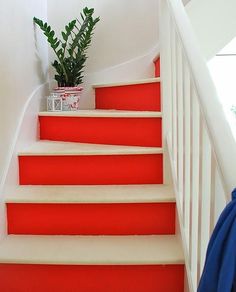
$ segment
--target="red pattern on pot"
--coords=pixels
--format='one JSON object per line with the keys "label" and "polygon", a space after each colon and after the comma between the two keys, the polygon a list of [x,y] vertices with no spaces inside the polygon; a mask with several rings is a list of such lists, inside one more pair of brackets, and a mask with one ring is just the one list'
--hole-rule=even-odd
{"label": "red pattern on pot", "polygon": [[57,94],[58,96],[62,98],[62,110],[65,111],[75,111],[79,109],[79,102],[83,88],[81,87],[56,87],[53,92]]}

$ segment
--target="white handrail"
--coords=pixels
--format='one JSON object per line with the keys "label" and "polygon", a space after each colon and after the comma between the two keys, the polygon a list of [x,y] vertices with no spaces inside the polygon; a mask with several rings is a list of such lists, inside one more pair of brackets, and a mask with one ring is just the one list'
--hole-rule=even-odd
{"label": "white handrail", "polygon": [[172,14],[174,17],[175,23],[185,51],[194,80],[202,110],[203,110],[204,114],[215,150],[218,161],[221,168],[228,194],[229,194],[236,185],[236,163],[233,162],[236,161],[236,142],[234,138],[229,125],[226,119],[214,85],[204,59],[201,53],[189,20],[184,7],[182,4],[181,0],[167,0]]}
{"label": "white handrail", "polygon": [[212,231],[220,213],[230,198],[230,193],[236,184],[236,143],[225,117],[217,95],[215,87],[212,81],[205,61],[201,54],[187,15],[182,4],[181,0],[160,0],[160,42],[162,101],[163,113],[163,135],[167,143],[171,165],[173,182],[176,195],[179,223],[184,248],[186,269],[190,291],[197,292],[197,286],[204,264],[207,245]]}

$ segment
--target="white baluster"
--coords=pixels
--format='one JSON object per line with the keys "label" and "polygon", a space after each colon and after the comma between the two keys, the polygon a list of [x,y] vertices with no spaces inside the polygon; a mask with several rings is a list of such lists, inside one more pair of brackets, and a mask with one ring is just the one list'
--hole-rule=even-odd
{"label": "white baluster", "polygon": [[176,65],[177,67],[176,60],[176,34],[174,29],[172,25],[172,45],[171,43],[172,49],[172,84],[171,89],[172,87],[172,107],[173,111],[172,122],[172,154],[173,156],[174,168],[177,175],[177,98],[176,81],[177,83],[176,76],[176,72],[177,70]]}
{"label": "white baluster", "polygon": [[198,215],[199,204],[198,206],[199,200],[199,168],[200,148],[199,144],[200,140],[199,138],[200,128],[200,121],[199,106],[196,93],[195,88],[193,88],[192,99],[192,185],[191,208],[191,268],[194,288],[196,289],[197,285],[197,275],[198,253]]}
{"label": "white baluster", "polygon": [[185,59],[184,64],[184,151],[184,188],[184,196],[185,194],[184,203],[185,201],[184,208],[184,227],[188,250],[189,250],[190,230],[190,206],[191,184],[191,114],[192,116],[191,109],[191,105],[190,101],[191,89],[190,78],[188,65]]}
{"label": "white baluster", "polygon": [[211,213],[211,205],[212,183],[212,150],[210,142],[205,124],[204,125],[202,134],[202,163],[201,174],[202,178],[201,199],[201,212],[199,217],[200,219],[201,228],[199,241],[200,243],[200,261],[199,274],[201,274],[204,265],[206,252],[207,247],[210,235],[210,218],[209,214]]}
{"label": "white baluster", "polygon": [[177,154],[177,158],[178,164],[177,162],[178,170],[178,190],[180,198],[179,197],[180,202],[181,212],[183,212],[183,166],[184,162],[183,137],[183,72],[182,53],[182,49],[181,47],[179,38],[178,37],[177,48],[177,65],[178,63],[177,70],[177,104],[178,114],[177,119],[178,117],[178,131],[177,147],[178,149]]}

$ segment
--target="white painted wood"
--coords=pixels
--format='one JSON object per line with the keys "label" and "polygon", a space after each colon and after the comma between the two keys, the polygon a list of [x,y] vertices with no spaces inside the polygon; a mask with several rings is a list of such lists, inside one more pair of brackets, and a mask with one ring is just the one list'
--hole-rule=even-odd
{"label": "white painted wood", "polygon": [[178,143],[177,147],[178,149],[177,156],[178,164],[177,162],[178,168],[178,186],[180,198],[180,204],[182,212],[183,212],[183,205],[184,201],[183,196],[183,174],[184,156],[184,152],[183,145],[184,147],[183,128],[183,71],[182,48],[179,40],[178,39],[177,46],[177,64],[178,62],[177,71],[177,99],[178,115],[177,120],[178,118],[178,136],[177,143]]}
{"label": "white painted wood", "polygon": [[[164,12],[163,8],[160,7],[160,18],[162,18],[162,24],[159,25],[164,28],[160,31],[162,42],[162,50],[165,50],[167,54],[164,54],[161,59],[161,78],[166,82],[162,82],[161,85],[162,107],[165,114],[165,118],[163,121],[163,140],[165,143],[165,138],[168,134],[173,132],[172,127],[173,122],[172,121],[172,96],[173,98],[172,91],[173,91],[169,83],[173,79],[172,50],[173,50],[172,45],[172,37],[171,39],[172,29],[170,16],[167,12],[167,15],[162,15],[168,11]],[[163,3],[160,1],[160,5]],[[168,31],[170,33],[165,33]]]}
{"label": "white painted wood", "polygon": [[137,264],[148,264],[152,265],[157,264],[183,264],[183,254],[181,244],[177,237],[173,235],[145,236],[50,236],[10,235],[0,243],[0,263],[42,264],[88,265]]}
{"label": "white painted wood", "polygon": [[211,172],[211,183],[210,206],[209,216],[210,218],[210,235],[211,235],[215,226],[215,203],[216,197],[215,186],[216,170],[217,172],[216,166],[216,162],[214,158],[213,160],[213,148],[212,150],[212,155]]}
{"label": "white painted wood", "polygon": [[[172,124],[172,112],[170,106],[170,101],[172,97],[171,92],[171,88],[167,82],[161,82],[161,108],[165,113],[165,120],[162,119],[162,137],[164,152],[163,158],[164,158],[163,162],[164,178],[164,183],[168,184],[172,182],[172,178],[169,159],[168,155],[168,151],[166,145],[166,137],[171,130]],[[160,37],[162,40],[160,43],[162,50],[165,50],[165,53],[160,59],[161,80],[171,80],[171,46],[170,42],[171,42],[170,34],[165,32],[170,32],[170,18],[167,10],[160,6],[163,4],[160,1],[159,16],[162,20],[160,22]]]}
{"label": "white painted wood", "polygon": [[34,156],[32,155],[45,156],[60,155],[64,156],[77,155],[122,155],[143,154],[159,154],[163,152],[162,148],[154,147],[125,146],[109,145],[96,144],[78,143],[62,142],[42,141],[37,141],[39,142],[33,143],[26,148],[18,152],[18,156]]}
{"label": "white painted wood", "polygon": [[[185,9],[180,0],[167,0],[169,5],[171,15],[174,17],[176,29],[178,30],[191,71],[191,75],[197,90],[200,104],[211,138],[211,142],[214,146],[214,150],[216,154],[217,160],[220,166],[224,183],[225,192],[227,195],[227,200],[230,200],[230,193],[235,186],[235,182],[236,164],[232,163],[232,161],[236,161],[236,143],[228,123],[227,122],[215,88],[206,65],[206,61],[204,60],[200,51],[199,46],[186,13]],[[227,151],[225,151],[225,141],[227,141]],[[224,139],[222,139],[222,133],[224,133]]]}
{"label": "white painted wood", "polygon": [[[185,290],[189,291],[190,292],[194,291],[193,286],[191,272],[189,251],[187,246],[186,233],[184,229],[183,216],[182,212],[180,210],[180,204],[177,186],[177,179],[176,174],[174,170],[174,162],[172,158],[170,161],[173,178],[173,185],[176,196],[177,213],[179,225],[180,233],[180,237],[182,241],[183,251],[184,252],[185,266],[186,275],[185,284],[186,285]],[[171,135],[167,136],[167,145],[170,156],[171,150],[171,140],[170,136]]]}
{"label": "white painted wood", "polygon": [[[171,94],[165,104],[170,107],[166,111],[171,113],[170,123],[167,134],[168,146],[178,213],[181,235],[183,241],[185,261],[188,283],[187,291],[196,292],[198,283],[204,264],[207,245],[213,228],[220,213],[230,198],[230,193],[235,184],[236,165],[232,163],[236,158],[236,151],[235,142],[226,121],[223,117],[223,110],[217,98],[216,92],[209,77],[205,62],[200,55],[198,47],[182,4],[180,0],[161,0],[160,12],[165,20],[172,19],[168,22],[170,26],[165,33],[163,28],[163,33],[169,34],[170,42],[170,52],[161,45],[161,58],[171,60],[171,78],[162,80],[162,86],[171,88]],[[224,151],[226,142],[229,151]],[[169,63],[163,61],[163,66]]]}
{"label": "white painted wood", "polygon": [[192,152],[192,190],[191,197],[192,195],[191,204],[192,204],[191,209],[191,266],[192,276],[194,289],[198,288],[197,287],[197,277],[198,255],[198,227],[199,205],[199,171],[200,151],[200,147],[199,143],[200,143],[199,137],[200,131],[200,116],[199,107],[195,90],[193,90],[192,97],[192,146],[191,144]]}
{"label": "white painted wood", "polygon": [[109,185],[96,185],[92,186],[21,186],[9,188],[5,192],[5,197],[4,201],[7,203],[68,203],[66,204],[75,203],[149,203],[171,202],[175,202],[175,198],[173,189],[171,186],[163,185],[115,185],[117,186]]}
{"label": "white painted wood", "polygon": [[216,169],[215,176],[215,209],[214,207],[215,212],[213,218],[214,225],[215,225],[220,215],[220,214],[225,206],[227,202],[225,196],[224,188],[221,181],[221,177],[219,173],[218,169]]}
{"label": "white painted wood", "polygon": [[172,134],[171,126],[172,128],[172,107],[171,102],[172,94],[171,87],[168,83],[171,78],[172,73],[170,53],[171,51],[170,24],[170,19],[167,8],[163,7],[167,4],[160,1],[159,4],[160,5],[159,10],[159,18],[161,19],[160,24],[160,35],[161,43],[160,41],[161,50],[164,50],[168,53],[163,55],[160,59],[160,63],[161,79],[165,81],[161,83],[161,108],[165,118],[163,119],[162,124],[162,137],[164,152],[163,156],[164,174],[164,183],[169,184],[172,182],[172,177],[170,167],[169,155],[167,150],[166,143],[166,137],[170,131]]}
{"label": "white painted wood", "polygon": [[201,202],[200,200],[201,207],[201,211],[199,216],[200,220],[201,227],[201,231],[199,235],[200,249],[200,268],[199,272],[201,275],[205,260],[207,246],[209,241],[210,235],[210,219],[209,212],[211,209],[211,197],[213,185],[212,184],[212,151],[210,141],[205,127],[203,127],[202,132],[202,168],[201,170],[202,184],[200,192],[201,192]]}
{"label": "white painted wood", "polygon": [[197,253],[197,286],[200,279],[201,273],[201,250],[202,244],[201,240],[202,228],[201,213],[202,215],[202,203],[201,203],[203,199],[202,187],[203,179],[202,175],[203,159],[203,146],[202,148],[203,142],[203,121],[201,113],[199,107],[199,181],[199,187],[198,206],[198,221],[197,225],[198,231]]}
{"label": "white painted wood", "polygon": [[173,26],[172,28],[172,41],[171,45],[172,49],[172,87],[171,85],[172,91],[172,130],[173,128],[172,135],[172,151],[175,168],[176,173],[178,178],[177,159],[177,128],[178,130],[177,123],[177,78],[176,73],[177,75],[177,70],[176,65],[177,67],[176,47],[176,32]]}
{"label": "white painted wood", "polygon": [[162,113],[161,112],[151,111],[133,111],[113,110],[101,110],[95,109],[97,110],[87,110],[69,111],[53,112],[49,112],[43,111],[45,112],[39,112],[39,116],[44,116],[49,117],[53,116],[54,117],[97,117],[126,118],[157,118],[162,117]]}
{"label": "white painted wood", "polygon": [[124,86],[131,85],[145,84],[152,83],[157,83],[161,81],[160,77],[156,77],[154,78],[150,78],[137,80],[129,82],[110,83],[104,84],[95,84],[94,83],[93,88],[112,87]]}
{"label": "white painted wood", "polygon": [[191,124],[192,126],[191,119],[192,112],[191,109],[191,92],[190,79],[189,70],[185,59],[184,64],[184,119],[184,188],[184,215],[183,213],[184,219],[184,226],[186,237],[186,244],[189,252],[190,244],[190,207],[191,185]]}

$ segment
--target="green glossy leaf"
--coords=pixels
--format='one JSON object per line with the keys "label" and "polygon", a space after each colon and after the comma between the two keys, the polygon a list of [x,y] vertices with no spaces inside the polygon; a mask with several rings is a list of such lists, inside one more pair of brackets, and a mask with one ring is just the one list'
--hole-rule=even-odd
{"label": "green glossy leaf", "polygon": [[93,17],[94,9],[85,7],[80,15],[80,20],[75,19],[71,21],[65,26],[65,30],[61,32],[62,40],[58,39],[55,34],[55,33],[47,23],[35,17],[34,16],[34,21],[41,29],[47,38],[48,42],[51,46],[55,53],[58,58],[52,64],[56,71],[55,78],[59,85],[64,86],[72,86],[77,85],[81,83],[83,79],[83,71],[87,57],[86,52],[91,43],[94,28],[96,24],[100,19],[99,17],[95,18]]}
{"label": "green glossy leaf", "polygon": [[68,39],[68,37],[66,33],[62,31],[61,33],[64,40],[67,41]]}

